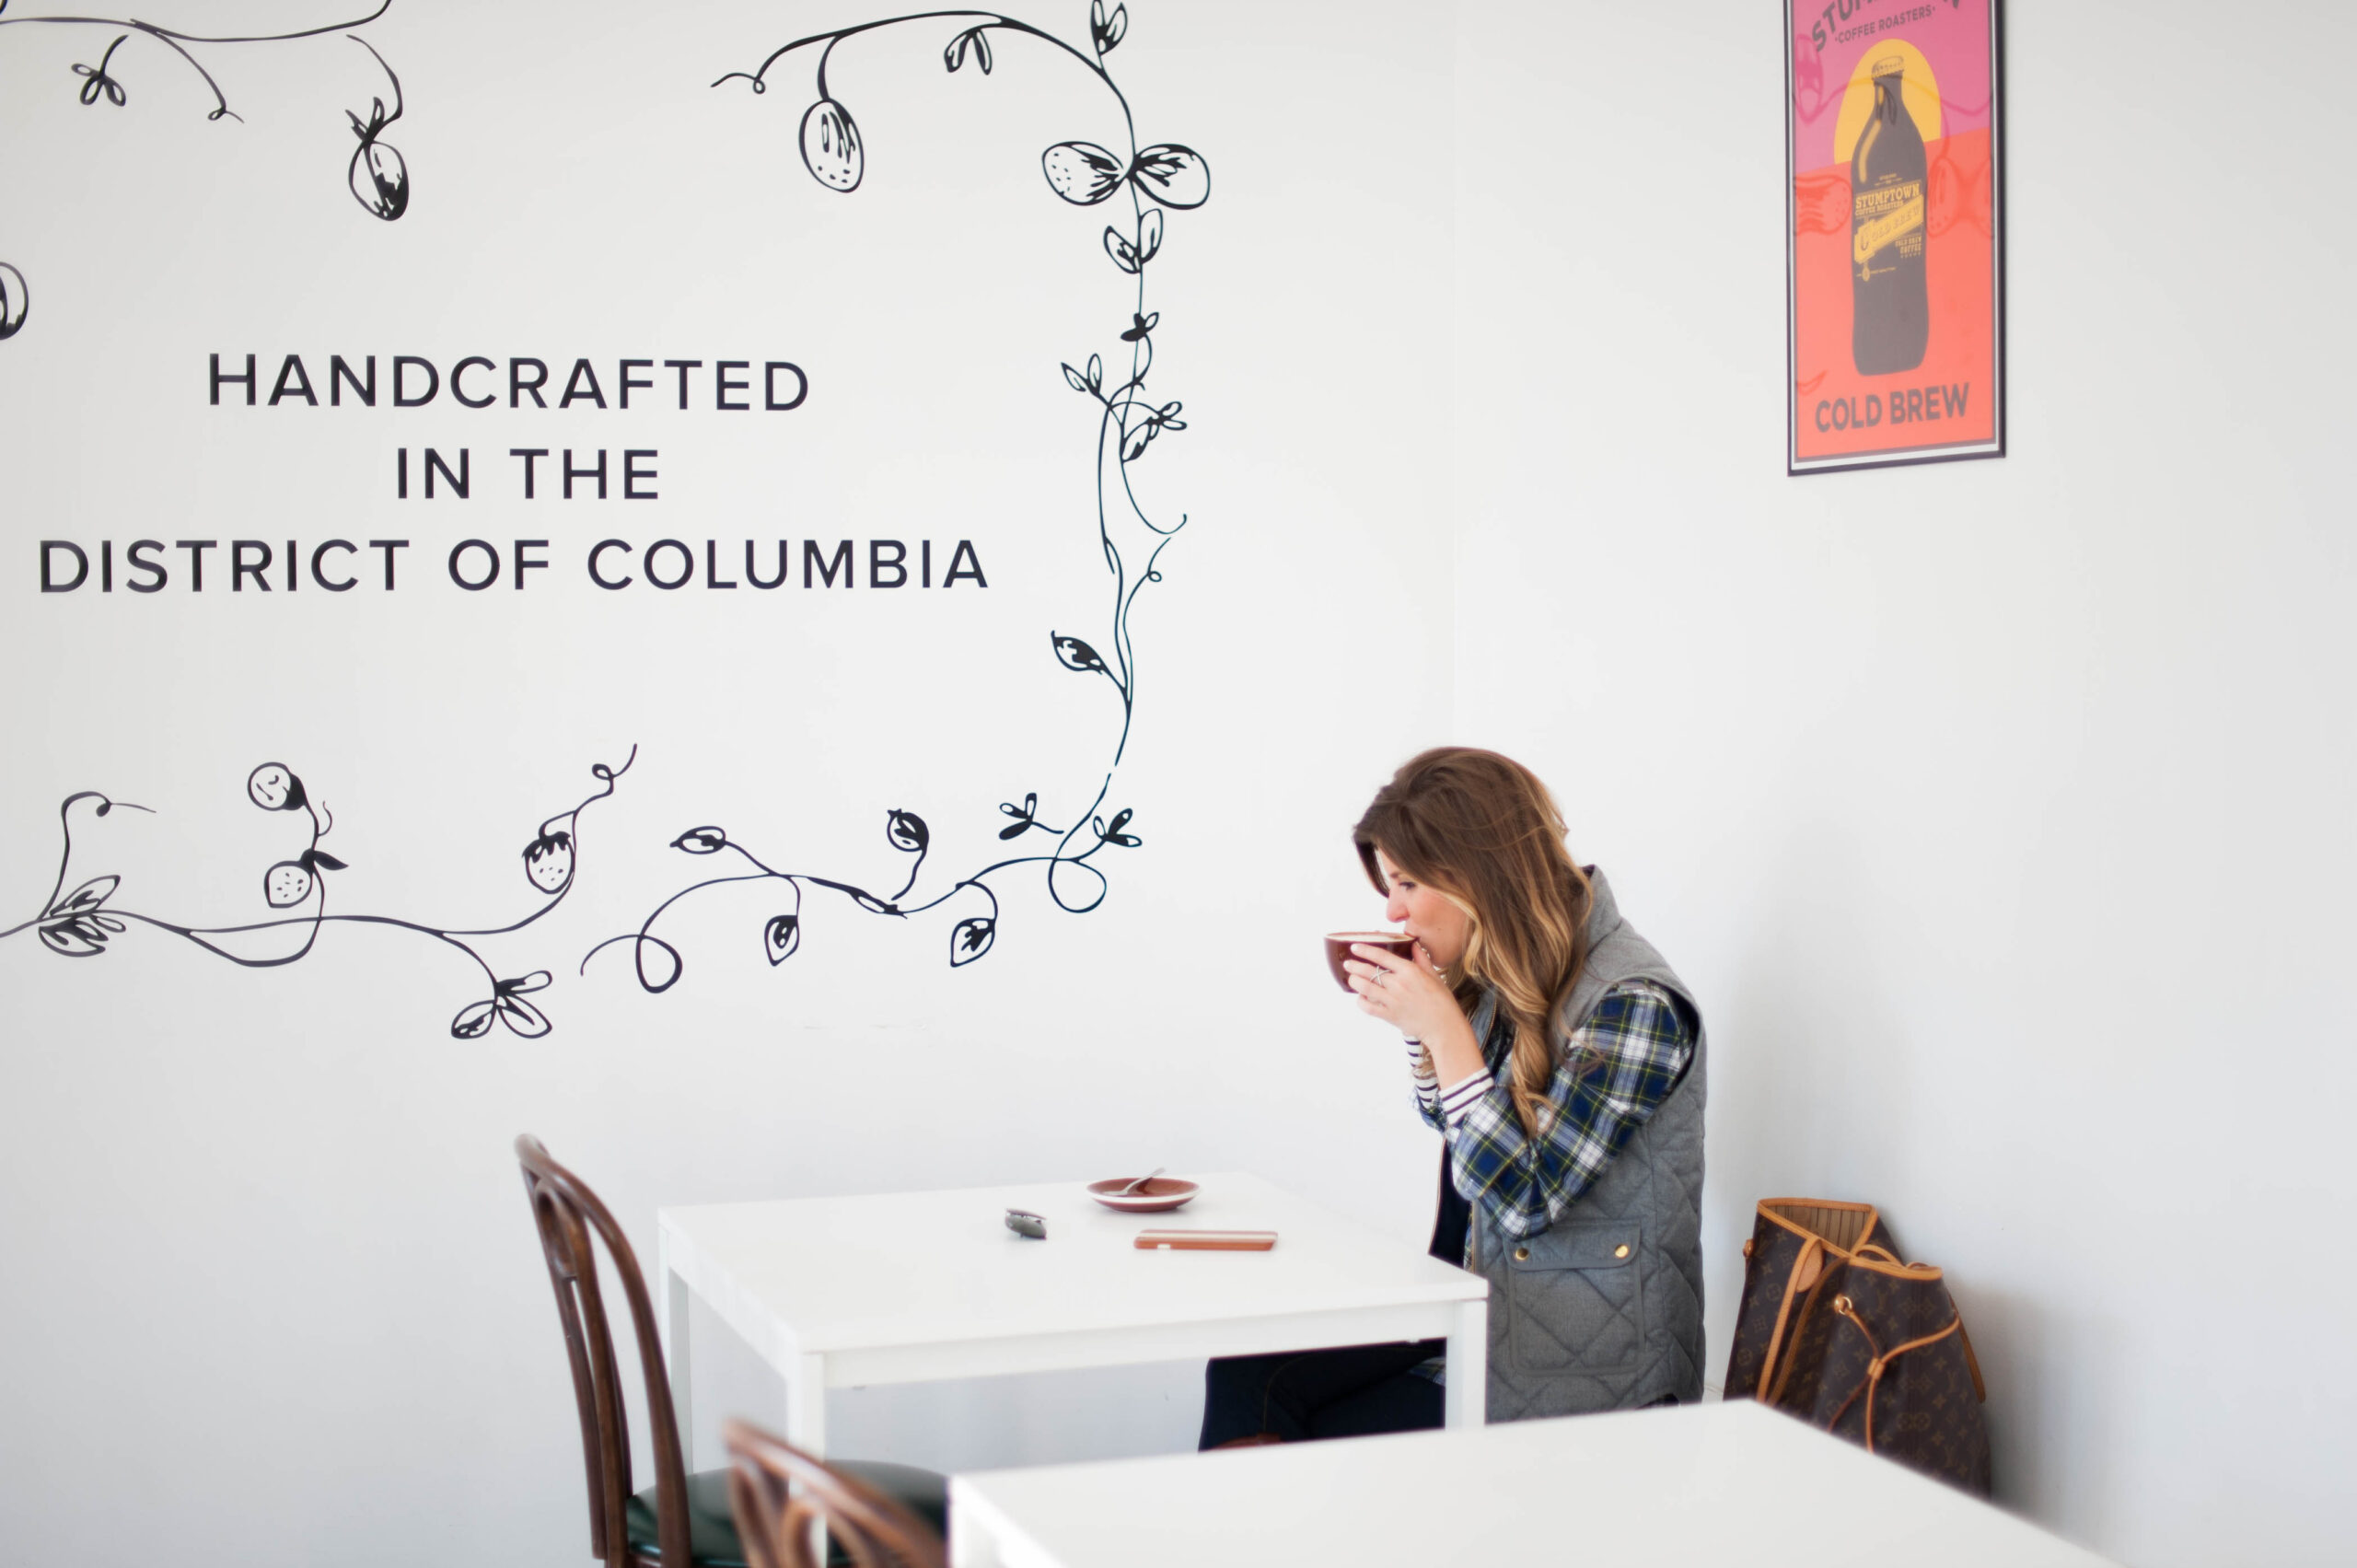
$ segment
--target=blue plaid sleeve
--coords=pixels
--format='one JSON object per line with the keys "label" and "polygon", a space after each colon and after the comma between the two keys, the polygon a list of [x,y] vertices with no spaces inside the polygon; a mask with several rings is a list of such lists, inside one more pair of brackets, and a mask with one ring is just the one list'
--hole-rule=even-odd
{"label": "blue plaid sleeve", "polygon": [[1677,1087],[1692,1055],[1692,1040],[1669,993],[1648,981],[1630,981],[1612,988],[1566,1040],[1562,1059],[1537,1109],[1538,1137],[1527,1135],[1507,1086],[1485,1070],[1443,1090],[1439,1097],[1455,1188],[1512,1237],[1541,1234],[1596,1183],[1612,1158]]}

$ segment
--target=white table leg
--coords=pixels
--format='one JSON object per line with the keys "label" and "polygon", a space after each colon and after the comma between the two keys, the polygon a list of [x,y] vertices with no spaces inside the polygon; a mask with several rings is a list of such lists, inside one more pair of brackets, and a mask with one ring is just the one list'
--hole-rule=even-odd
{"label": "white table leg", "polygon": [[684,1467],[691,1474],[695,1469],[693,1447],[692,1388],[690,1361],[690,1310],[691,1292],[685,1280],[669,1267],[669,1239],[667,1232],[658,1237],[658,1272],[660,1285],[657,1301],[667,1371]]}
{"label": "white table leg", "polygon": [[807,1354],[795,1357],[787,1392],[785,1436],[788,1442],[814,1457],[825,1457],[826,1382],[824,1356]]}
{"label": "white table leg", "polygon": [[[814,1457],[825,1458],[826,1371],[824,1356],[812,1354],[795,1355],[787,1390],[785,1434],[787,1442]],[[812,1562],[822,1563],[828,1562],[828,1539],[824,1516],[813,1520],[810,1534]]]}
{"label": "white table leg", "polygon": [[948,1536],[950,1568],[1005,1568],[994,1530],[970,1497],[961,1495],[953,1481]]}
{"label": "white table leg", "polygon": [[1445,1392],[1445,1426],[1451,1429],[1483,1425],[1486,1419],[1486,1356],[1488,1341],[1487,1303],[1481,1300],[1460,1302],[1456,1310],[1454,1326],[1447,1339]]}

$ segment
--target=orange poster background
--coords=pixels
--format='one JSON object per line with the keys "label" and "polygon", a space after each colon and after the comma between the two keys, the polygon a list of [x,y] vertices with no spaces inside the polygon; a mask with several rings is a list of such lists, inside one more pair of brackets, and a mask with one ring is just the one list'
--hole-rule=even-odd
{"label": "orange poster background", "polygon": [[[1793,293],[1794,456],[1800,460],[1855,455],[1900,455],[1994,441],[1997,406],[1993,211],[1990,133],[1985,127],[1927,143],[1925,281],[1931,326],[1924,359],[1916,369],[1897,375],[1860,376],[1852,358],[1851,195],[1847,163],[1800,172],[1794,180]],[[1941,417],[1891,417],[1893,393],[1902,411],[1922,410],[1927,389]],[[1952,393],[1965,388],[1960,416],[1952,416]],[[1846,419],[1849,428],[1818,428]]]}

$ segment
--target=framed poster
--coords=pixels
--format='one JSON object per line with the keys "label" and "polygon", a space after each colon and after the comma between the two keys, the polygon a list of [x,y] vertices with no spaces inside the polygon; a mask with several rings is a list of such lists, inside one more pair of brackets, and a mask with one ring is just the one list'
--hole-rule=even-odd
{"label": "framed poster", "polygon": [[2003,243],[1998,0],[1787,0],[1788,474],[2003,455]]}

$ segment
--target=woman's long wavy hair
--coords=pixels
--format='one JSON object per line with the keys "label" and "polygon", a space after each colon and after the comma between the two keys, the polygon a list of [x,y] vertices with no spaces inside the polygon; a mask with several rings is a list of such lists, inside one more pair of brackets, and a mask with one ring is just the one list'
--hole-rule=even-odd
{"label": "woman's long wavy hair", "polygon": [[1577,980],[1586,955],[1586,928],[1593,898],[1588,880],[1566,847],[1566,826],[1549,790],[1528,769],[1495,752],[1460,746],[1429,749],[1410,760],[1376,795],[1353,831],[1357,853],[1378,893],[1389,894],[1377,857],[1378,848],[1403,875],[1434,889],[1469,918],[1465,951],[1444,975],[1469,1014],[1481,986],[1491,990],[1513,1028],[1511,1093],[1526,1132],[1538,1137],[1538,1112],[1559,1061],[1552,1025],[1555,1012]]}

